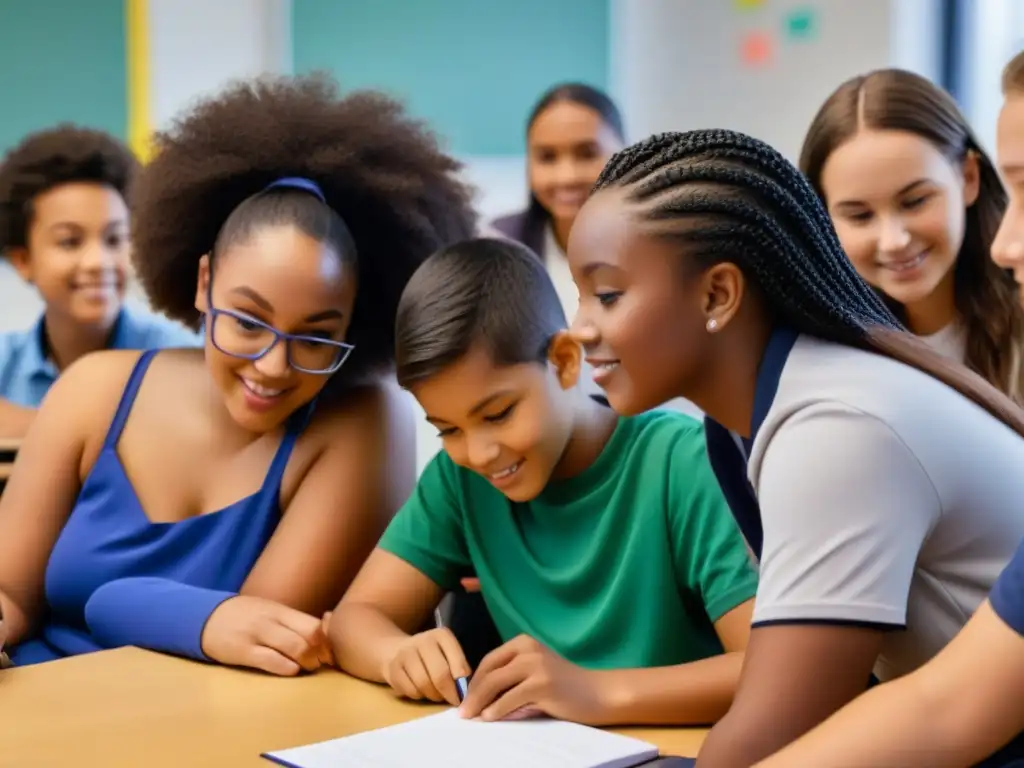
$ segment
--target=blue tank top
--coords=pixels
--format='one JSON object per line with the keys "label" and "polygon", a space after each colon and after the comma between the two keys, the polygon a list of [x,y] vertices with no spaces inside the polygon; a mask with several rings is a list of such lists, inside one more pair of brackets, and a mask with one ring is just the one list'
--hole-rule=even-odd
{"label": "blue tank top", "polygon": [[[11,661],[20,666],[100,650],[111,645],[97,638],[87,619],[87,604],[100,588],[112,583],[149,585],[162,582],[179,592],[193,588],[195,592],[237,593],[269,541],[280,519],[279,493],[282,477],[297,437],[301,433],[312,410],[313,403],[292,415],[260,490],[218,511],[175,523],[150,523],[116,452],[118,441],[144,376],[157,350],[142,353],[129,379],[98,458],[85,481],[75,505],[51,553],[45,576],[45,593],[48,612],[40,634],[14,648]],[[134,610],[137,614],[114,619],[148,625],[147,631],[152,632],[160,617],[138,616],[138,600],[120,600],[106,610]],[[147,596],[134,595],[144,606],[148,597],[165,598],[159,590]]]}

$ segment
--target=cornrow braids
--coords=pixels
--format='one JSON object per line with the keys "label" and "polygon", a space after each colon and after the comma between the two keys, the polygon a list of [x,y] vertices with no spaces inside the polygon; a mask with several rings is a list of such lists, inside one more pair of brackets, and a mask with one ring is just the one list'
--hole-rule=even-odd
{"label": "cornrow braids", "polygon": [[853,269],[816,194],[798,170],[771,147],[749,136],[725,130],[658,134],[614,156],[596,182],[595,189],[616,186],[628,188],[628,201],[640,205],[640,215],[655,229],[662,230],[696,249],[694,256],[705,266],[727,259],[733,261],[751,277],[773,309],[796,330],[855,344],[870,325],[900,329],[899,322],[869,285]]}
{"label": "cornrow braids", "polygon": [[593,189],[622,188],[648,233],[685,245],[686,255],[699,270],[727,260],[736,264],[760,292],[771,314],[796,331],[882,354],[919,369],[960,392],[1024,436],[1024,412],[1008,396],[964,366],[945,359],[903,328],[875,291],[856,273],[840,244],[828,214],[808,180],[778,152],[761,141],[737,132],[717,129],[657,134],[612,156]]}

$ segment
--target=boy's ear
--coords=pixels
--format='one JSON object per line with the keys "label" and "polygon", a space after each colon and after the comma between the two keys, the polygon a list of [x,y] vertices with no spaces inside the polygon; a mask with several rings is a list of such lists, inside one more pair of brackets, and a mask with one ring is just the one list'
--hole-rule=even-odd
{"label": "boy's ear", "polygon": [[561,387],[566,390],[575,386],[578,381],[581,369],[583,356],[582,347],[568,331],[559,331],[551,340],[548,353],[548,361],[553,365]]}
{"label": "boy's ear", "polygon": [[21,278],[31,285],[33,283],[29,253],[26,247],[21,246],[8,249],[4,254]]}

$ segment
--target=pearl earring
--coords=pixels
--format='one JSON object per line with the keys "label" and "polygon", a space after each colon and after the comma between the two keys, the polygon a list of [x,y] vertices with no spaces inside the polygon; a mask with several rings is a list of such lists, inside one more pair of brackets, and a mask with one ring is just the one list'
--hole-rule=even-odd
{"label": "pearl earring", "polygon": [[718,328],[717,320],[713,318],[709,318],[706,324],[706,328],[708,332],[713,332]]}

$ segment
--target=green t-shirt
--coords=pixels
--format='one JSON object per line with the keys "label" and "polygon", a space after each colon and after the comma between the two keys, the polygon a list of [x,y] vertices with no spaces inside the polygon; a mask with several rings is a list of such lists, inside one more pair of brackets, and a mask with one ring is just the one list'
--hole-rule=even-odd
{"label": "green t-shirt", "polygon": [[577,477],[552,482],[530,503],[513,503],[479,474],[458,466],[442,451],[427,465],[413,494],[387,529],[378,546],[405,560],[444,589],[453,589],[467,572],[475,571],[485,602],[501,636],[506,641],[522,633],[533,637],[572,662],[588,668],[630,668],[667,666],[705,658],[723,652],[712,623],[756,594],[756,574],[744,543],[707,460],[703,427],[690,417],[675,412],[657,411],[621,419],[597,461]]}

